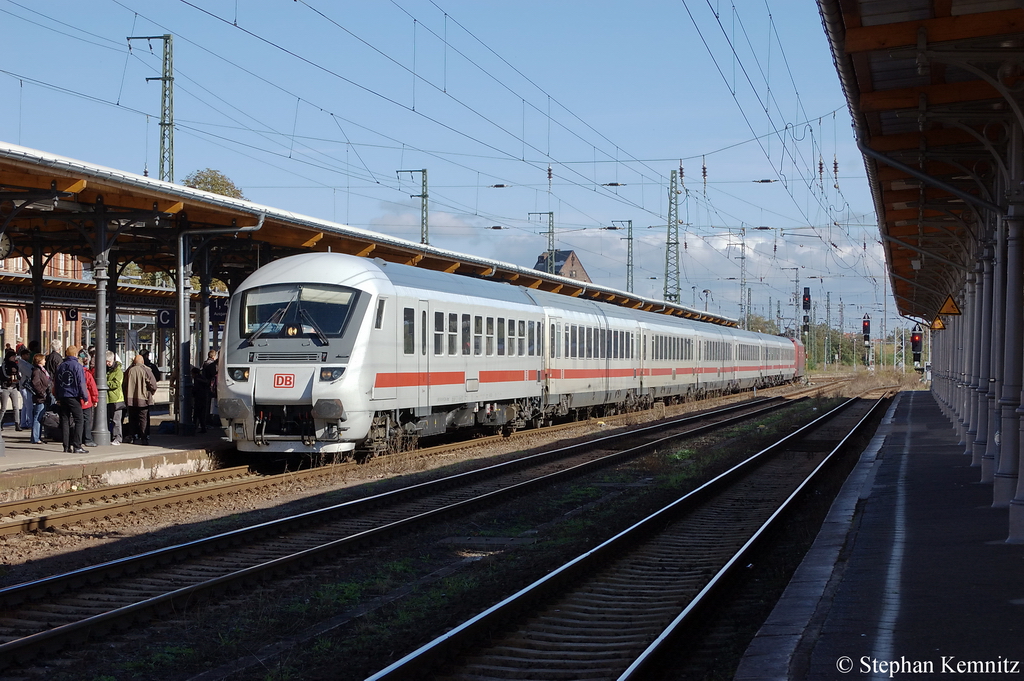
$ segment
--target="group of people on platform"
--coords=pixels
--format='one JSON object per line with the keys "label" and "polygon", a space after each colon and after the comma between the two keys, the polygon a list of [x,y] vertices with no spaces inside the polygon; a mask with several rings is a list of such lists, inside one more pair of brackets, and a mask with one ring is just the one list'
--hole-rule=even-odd
{"label": "group of people on platform", "polygon": [[[108,418],[112,446],[127,441],[149,445],[149,412],[161,376],[146,350],[136,354],[127,370],[123,368],[117,355],[110,350],[105,353],[107,392],[107,415],[95,414],[99,397],[95,376],[95,349],[71,345],[61,354],[61,343],[55,340],[51,343],[49,355],[45,355],[31,347],[7,348],[0,376],[0,431],[8,410],[13,412],[15,431],[31,429],[31,443],[41,444],[46,429],[59,427],[65,453],[87,453],[86,446],[97,446],[91,440],[95,419]],[[192,369],[193,419],[199,432],[205,433],[215,404],[217,352],[212,349],[203,365]]]}

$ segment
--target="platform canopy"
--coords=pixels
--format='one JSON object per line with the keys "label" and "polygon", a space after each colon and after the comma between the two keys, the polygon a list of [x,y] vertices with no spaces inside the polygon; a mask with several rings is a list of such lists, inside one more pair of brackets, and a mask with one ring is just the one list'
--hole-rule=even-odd
{"label": "platform canopy", "polygon": [[895,298],[901,314],[931,322],[950,296],[962,295],[964,282],[992,237],[1000,217],[1021,210],[1010,206],[1022,200],[1020,180],[1021,132],[1024,122],[1019,101],[1024,80],[1024,10],[1018,0],[817,0],[851,113],[871,186]]}
{"label": "platform canopy", "polygon": [[[63,252],[96,264],[105,262],[112,270],[134,261],[146,271],[177,271],[179,235],[190,232],[187,261],[195,261],[194,274],[200,274],[200,262],[209,274],[233,288],[259,266],[277,258],[310,250],[339,252],[498,281],[734,327],[737,321],[720,315],[498,261],[466,255],[220,195],[0,142],[0,230],[10,241],[12,251],[0,257],[27,257]],[[96,228],[105,223],[105,231]]]}

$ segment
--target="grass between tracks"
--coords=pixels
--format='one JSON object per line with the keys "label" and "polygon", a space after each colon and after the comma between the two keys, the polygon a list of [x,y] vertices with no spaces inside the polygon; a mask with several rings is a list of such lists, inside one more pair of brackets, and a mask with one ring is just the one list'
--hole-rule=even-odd
{"label": "grass between tracks", "polygon": [[[362,679],[539,578],[829,409],[837,400],[813,399],[786,407],[756,421],[712,436],[682,440],[678,445],[475,514],[319,567],[314,573],[266,584],[217,607],[200,607],[138,635],[145,646],[129,643],[82,650],[82,666],[49,674],[54,681],[83,678],[92,681],[140,679],[182,679],[251,654],[266,645],[297,636],[326,619],[352,617],[349,622],[292,648],[269,664],[254,667],[230,678],[281,681],[293,679]],[[446,537],[534,537],[537,543],[502,551],[476,553],[477,562],[464,562],[471,552],[443,542]],[[414,581],[447,566],[461,566],[453,573],[409,587]],[[364,612],[372,600],[404,590],[409,592]]]}

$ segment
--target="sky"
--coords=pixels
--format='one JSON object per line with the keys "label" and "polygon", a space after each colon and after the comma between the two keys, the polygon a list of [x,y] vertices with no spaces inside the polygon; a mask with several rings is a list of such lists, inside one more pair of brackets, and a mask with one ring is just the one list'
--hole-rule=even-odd
{"label": "sky", "polygon": [[7,30],[0,49],[0,140],[128,172],[159,174],[160,81],[164,40],[143,37],[173,34],[174,180],[206,167],[221,171],[257,203],[419,242],[421,169],[427,169],[430,244],[528,267],[547,249],[548,212],[554,213],[557,249],[575,250],[592,281],[626,291],[627,221],[633,221],[634,292],[659,299],[664,295],[670,174],[679,173],[679,302],[733,317],[740,315],[741,285],[746,282],[753,313],[768,316],[769,305],[792,324],[794,290],[810,287],[817,320],[839,323],[841,302],[845,331],[857,331],[864,313],[900,325],[884,277],[883,257],[869,188],[821,21],[814,0],[635,0],[481,2],[465,0],[173,0],[0,1],[0,18]]}

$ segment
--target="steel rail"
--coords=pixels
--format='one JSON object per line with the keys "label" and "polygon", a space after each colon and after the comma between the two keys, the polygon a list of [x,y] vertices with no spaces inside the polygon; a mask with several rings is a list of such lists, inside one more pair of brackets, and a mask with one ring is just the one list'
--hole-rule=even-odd
{"label": "steel rail", "polygon": [[99,514],[103,511],[116,511],[119,507],[131,505],[138,509],[141,500],[159,495],[171,495],[238,481],[251,476],[248,465],[154,479],[0,503],[0,535],[5,535],[68,524],[92,512]]}
{"label": "steel rail", "polygon": [[785,404],[787,400],[763,400],[756,411],[729,418],[728,414],[751,406],[750,402],[700,415],[690,416],[628,432],[526,457],[483,469],[417,485],[258,525],[97,565],[23,584],[0,589],[0,605],[8,607],[46,595],[59,594],[70,587],[109,580],[114,574],[135,573],[150,565],[164,565],[189,557],[207,554],[220,547],[249,544],[257,537],[265,535],[277,536],[297,526],[306,527],[313,518],[324,522],[338,514],[347,515],[394,500],[403,500],[524,467],[526,462],[543,463],[558,456],[604,445],[642,433],[651,433],[713,416],[726,417],[725,421],[705,425],[651,441],[568,468],[353,534],[202,582],[184,587],[116,609],[0,644],[0,666],[10,658],[29,659],[40,651],[57,648],[66,640],[81,640],[97,627],[127,624],[146,613],[170,607],[203,591],[288,570],[296,563],[328,552],[361,545],[368,541],[378,541],[387,534],[537,487],[635,456],[672,440],[684,438],[776,409]]}
{"label": "steel rail", "polygon": [[756,544],[760,542],[802,494],[807,487],[818,478],[822,471],[830,466],[835,456],[846,447],[853,438],[857,436],[885,402],[886,398],[878,398],[867,413],[825,457],[725,565],[721,568],[701,591],[665,629],[634,661],[618,678],[618,681],[634,681],[642,678],[658,655],[662,654],[666,646],[682,628],[692,623],[693,615],[706,605],[712,595],[730,575],[736,571],[737,567],[745,563],[745,558]]}
{"label": "steel rail", "polygon": [[[361,465],[351,462],[324,466],[276,475],[247,477],[247,466],[195,473],[0,503],[0,536],[68,526],[94,519],[110,519],[117,516],[249,490],[263,489],[335,475],[342,468],[356,468]],[[410,460],[428,458],[436,454],[485,445],[491,442],[507,441],[508,436],[496,435],[406,452]],[[768,399],[793,399],[798,396],[816,392],[847,382],[849,378],[837,377],[832,382]],[[562,430],[577,428],[586,422],[576,421],[518,433],[528,437],[534,434],[550,435]],[[628,413],[601,418],[606,423],[614,423],[636,414]],[[732,407],[754,403],[748,400]]]}
{"label": "steel rail", "polygon": [[758,466],[771,455],[830,420],[855,402],[854,398],[837,407],[724,472],[679,499],[555,570],[488,609],[407,655],[386,668],[369,677],[366,681],[390,681],[421,678],[444,661],[449,660],[509,621],[522,616],[537,602],[563,590],[566,586],[592,573],[641,540],[655,534],[671,519],[727,487],[735,480]]}

